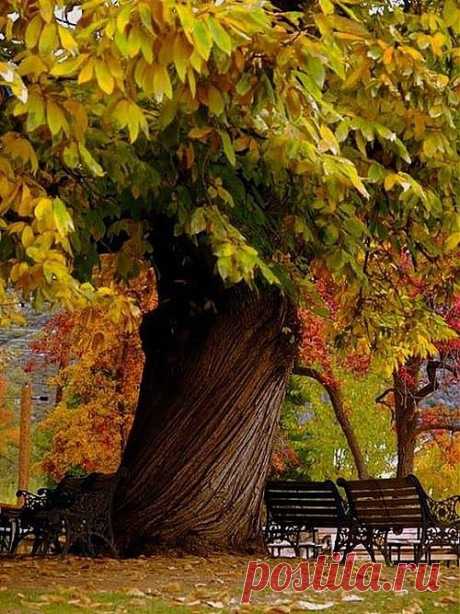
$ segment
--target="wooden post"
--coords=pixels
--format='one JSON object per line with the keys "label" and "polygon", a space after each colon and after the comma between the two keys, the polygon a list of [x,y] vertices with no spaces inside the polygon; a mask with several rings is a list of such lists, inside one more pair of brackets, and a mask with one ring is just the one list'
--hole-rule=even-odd
{"label": "wooden post", "polygon": [[[23,387],[21,393],[20,420],[19,458],[18,490],[27,490],[29,485],[31,450],[31,424],[32,396],[31,385],[27,382]],[[18,503],[22,502],[20,498]]]}

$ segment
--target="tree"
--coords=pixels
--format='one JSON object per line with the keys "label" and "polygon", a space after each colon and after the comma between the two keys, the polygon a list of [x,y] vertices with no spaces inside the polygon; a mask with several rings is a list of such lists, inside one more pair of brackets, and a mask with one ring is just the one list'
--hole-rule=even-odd
{"label": "tree", "polygon": [[7,454],[11,445],[17,446],[19,432],[17,422],[13,413],[9,407],[6,397],[7,389],[7,382],[1,375],[0,380],[0,458],[8,458]]}
{"label": "tree", "polygon": [[[110,472],[115,471],[119,465],[135,411],[143,365],[143,358],[138,331],[122,332],[108,315],[101,310],[82,309],[57,314],[48,321],[39,335],[32,343],[32,349],[37,358],[32,359],[30,369],[38,368],[41,363],[55,364],[59,368],[53,379],[57,385],[56,405],[39,424],[42,439],[49,441],[48,449],[42,451],[40,465],[42,472],[56,480],[60,479],[71,470],[86,473],[95,471]],[[150,312],[156,304],[156,294],[152,270],[144,265],[137,276],[126,283],[118,283],[118,292],[136,299],[142,313]],[[113,258],[104,258],[101,269],[95,274],[98,285],[113,283],[114,266]]]}
{"label": "tree", "polygon": [[[280,475],[303,479],[319,480],[339,478],[356,479],[356,466],[344,432],[336,418],[334,409],[327,394],[322,385],[312,378],[294,376],[291,381],[283,408],[281,424],[285,442],[284,449],[291,449],[290,456],[285,453],[286,460],[295,459],[291,464],[280,465]],[[351,371],[343,369],[337,371],[346,406],[354,408],[349,415],[349,420],[354,433],[358,440],[369,475],[375,477],[384,477],[393,474],[396,454],[396,444],[390,416],[383,408],[375,403],[375,396],[381,388],[381,374],[371,370],[359,375]]]}
{"label": "tree", "polygon": [[459,433],[450,433],[447,431],[434,431],[427,437],[418,451],[415,458],[415,469],[425,488],[433,497],[441,499],[457,494],[460,488],[460,476],[458,471],[458,467],[460,460],[460,437]]}
{"label": "tree", "polygon": [[[397,476],[405,476],[413,472],[414,468],[417,439],[427,433],[435,431],[447,431],[456,434],[460,429],[460,409],[458,404],[450,409],[443,401],[431,406],[425,403],[438,389],[458,385],[460,374],[460,342],[457,338],[450,341],[440,342],[426,359],[416,356],[409,357],[404,365],[393,372],[393,387],[384,391],[376,400],[387,404],[392,412],[398,443],[398,461]],[[455,295],[450,305],[443,304],[441,308],[447,321],[454,330],[460,332],[460,297]],[[425,283],[417,290],[422,291],[426,290]],[[391,392],[392,401],[388,401],[388,396]],[[436,444],[436,437],[432,443]]]}
{"label": "tree", "polygon": [[[389,2],[307,2],[304,12],[282,13],[265,2],[234,0],[222,3],[169,0],[85,3],[75,9],[67,2],[0,0],[0,71],[3,81],[0,174],[3,285],[9,280],[39,305],[50,301],[102,307],[122,326],[135,326],[134,304],[111,289],[93,289],[88,280],[100,252],[117,251],[119,276],[130,276],[139,257],[150,254],[158,277],[159,307],[143,319],[141,334],[146,358],[138,408],[122,462],[130,473],[119,489],[114,526],[126,548],[145,547],[146,542],[205,543],[244,548],[258,538],[263,487],[281,403],[296,356],[296,308],[312,292],[311,266],[318,260],[347,285],[340,304],[340,341],[380,352],[392,369],[410,354],[428,355],[434,339],[446,339],[453,335],[444,319],[422,301],[394,290],[393,278],[402,250],[432,269],[459,241],[458,188],[458,4],[450,0],[407,12]],[[446,270],[446,292],[452,283]]]}
{"label": "tree", "polygon": [[337,373],[337,368],[348,366],[357,374],[365,373],[369,366],[369,356],[360,356],[354,352],[346,356],[341,355],[335,350],[334,343],[336,334],[334,329],[337,323],[339,289],[330,276],[321,272],[316,282],[316,289],[327,308],[326,314],[315,313],[315,310],[304,308],[299,310],[301,329],[299,349],[299,364],[295,365],[294,374],[311,378],[320,384],[327,393],[337,421],[341,428],[349,446],[359,479],[365,479],[369,476],[362,450],[350,420],[351,407],[345,403],[340,377]]}

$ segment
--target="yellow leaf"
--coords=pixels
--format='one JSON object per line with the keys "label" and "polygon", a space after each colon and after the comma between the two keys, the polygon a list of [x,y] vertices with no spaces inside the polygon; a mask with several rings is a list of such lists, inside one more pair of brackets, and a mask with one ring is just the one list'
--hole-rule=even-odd
{"label": "yellow leaf", "polygon": [[187,42],[185,38],[180,33],[175,36],[173,51],[173,58],[175,67],[180,80],[184,83],[185,81],[187,68],[189,60],[192,50],[190,46]]}
{"label": "yellow leaf", "polygon": [[385,51],[383,55],[383,63],[387,66],[391,64],[392,63],[394,50],[393,47],[388,47]]}
{"label": "yellow leaf", "polygon": [[27,26],[25,33],[25,41],[27,49],[33,49],[37,45],[40,35],[42,27],[42,21],[41,16],[37,14],[32,18]]}
{"label": "yellow leaf", "polygon": [[116,20],[117,30],[121,33],[123,33],[126,27],[129,22],[132,9],[132,5],[127,5],[119,11]]}
{"label": "yellow leaf", "polygon": [[52,211],[52,203],[51,199],[47,198],[40,198],[36,207],[34,211],[35,217],[39,220],[41,220],[48,216]]}
{"label": "yellow leaf", "polygon": [[196,80],[193,68],[189,67],[187,71],[187,77],[190,91],[192,98],[195,98],[196,94]]}
{"label": "yellow leaf", "polygon": [[47,105],[47,122],[51,132],[53,136],[57,135],[62,128],[66,133],[67,131],[68,125],[62,108],[58,105],[52,100],[48,100]]}
{"label": "yellow leaf", "polygon": [[78,81],[79,85],[89,81],[93,78],[94,67],[94,63],[93,59],[89,59],[87,63],[84,65],[79,74]]}
{"label": "yellow leaf", "polygon": [[172,87],[168,71],[166,66],[158,64],[153,65],[153,87],[154,93],[158,100],[162,100],[164,95],[171,99],[172,97]]}
{"label": "yellow leaf", "polygon": [[78,45],[73,37],[69,28],[65,28],[61,26],[58,26],[58,31],[62,46],[65,49],[72,52],[76,51],[78,49]]}
{"label": "yellow leaf", "polygon": [[400,178],[397,174],[393,173],[386,176],[384,180],[384,187],[386,191],[391,191],[396,184],[399,183]]}
{"label": "yellow leaf", "polygon": [[38,55],[31,55],[23,59],[18,69],[18,73],[22,76],[31,74],[37,76],[43,72],[46,72],[47,68],[46,64],[44,63]]}
{"label": "yellow leaf", "polygon": [[32,229],[30,226],[26,226],[23,231],[22,234],[21,240],[24,247],[26,248],[33,244],[34,242],[34,234]]}
{"label": "yellow leaf", "polygon": [[208,105],[209,109],[213,114],[217,115],[221,115],[224,111],[225,105],[223,97],[219,90],[215,86],[210,86],[208,92]]}
{"label": "yellow leaf", "polygon": [[320,134],[322,138],[320,145],[321,149],[324,151],[330,150],[332,153],[337,154],[339,153],[339,145],[335,136],[331,130],[327,126],[323,124],[320,128]]}
{"label": "yellow leaf", "polygon": [[197,20],[193,28],[193,40],[194,46],[197,51],[203,59],[203,60],[207,61],[209,58],[213,42],[207,23],[202,20]]}
{"label": "yellow leaf", "polygon": [[65,76],[70,75],[78,69],[85,60],[87,56],[86,54],[77,57],[56,63],[51,70],[50,74],[54,76]]}
{"label": "yellow leaf", "polygon": [[40,13],[44,21],[48,23],[50,23],[53,17],[53,6],[51,2],[51,0],[39,0]]}
{"label": "yellow leaf", "polygon": [[113,77],[104,61],[100,60],[96,60],[95,65],[95,71],[96,77],[98,84],[102,91],[109,95],[113,92],[115,82]]}
{"label": "yellow leaf", "polygon": [[46,55],[52,52],[56,49],[58,40],[57,39],[57,29],[55,23],[46,24],[41,33],[39,41],[39,50],[41,55]]}
{"label": "yellow leaf", "polygon": [[196,139],[202,139],[207,136],[213,131],[212,127],[197,127],[191,129],[188,134],[189,138]]}

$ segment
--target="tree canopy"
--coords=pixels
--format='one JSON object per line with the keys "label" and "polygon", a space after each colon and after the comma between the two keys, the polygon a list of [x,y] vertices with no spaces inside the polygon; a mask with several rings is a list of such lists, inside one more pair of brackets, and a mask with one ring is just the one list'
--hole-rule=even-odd
{"label": "tree canopy", "polygon": [[130,324],[134,301],[108,287],[96,289],[90,284],[92,269],[103,251],[116,251],[119,276],[136,275],[139,257],[156,257],[155,230],[161,217],[172,221],[171,243],[185,236],[207,255],[224,283],[277,284],[297,302],[307,301],[320,311],[325,309],[314,283],[315,271],[325,267],[342,285],[339,327],[342,343],[358,337],[364,351],[381,349],[391,368],[415,352],[423,356],[433,351],[433,343],[453,334],[423,295],[413,293],[403,277],[408,265],[419,275],[437,277],[436,296],[444,297],[453,291],[459,240],[460,4],[455,0],[398,4],[388,1],[323,0],[307,3],[303,11],[282,11],[265,1],[91,0],[85,2],[0,0],[0,38],[1,115],[0,120],[0,293],[4,304],[10,283],[40,304],[57,301],[69,306],[102,305]]}

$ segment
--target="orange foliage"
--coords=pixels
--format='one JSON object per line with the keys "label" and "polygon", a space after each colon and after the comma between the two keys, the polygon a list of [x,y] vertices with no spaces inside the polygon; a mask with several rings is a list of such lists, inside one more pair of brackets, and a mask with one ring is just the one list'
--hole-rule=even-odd
{"label": "orange foliage", "polygon": [[7,450],[10,445],[17,445],[19,433],[18,428],[15,424],[14,415],[12,411],[7,407],[6,398],[7,385],[5,379],[0,375],[0,455],[3,455]]}
{"label": "orange foliage", "polygon": [[437,431],[430,434],[423,443],[416,457],[415,469],[418,476],[426,489],[436,498],[443,498],[460,493],[460,474],[459,470],[460,458],[460,433],[449,433],[445,431]]}
{"label": "orange foliage", "polygon": [[[69,313],[62,313],[52,319],[46,326],[41,337],[33,345],[33,350],[44,359],[57,364],[59,368],[55,381],[58,388],[57,404],[40,425],[40,429],[51,436],[51,445],[41,462],[41,470],[57,479],[70,470],[77,469],[85,472],[98,471],[110,472],[117,468],[131,425],[136,405],[144,358],[138,333],[124,331],[100,309],[86,309]],[[118,292],[134,299],[139,307],[139,317],[156,306],[156,296],[153,270],[144,266],[137,277],[124,284],[116,284]],[[113,283],[113,262],[107,258],[98,276],[100,284]]]}

